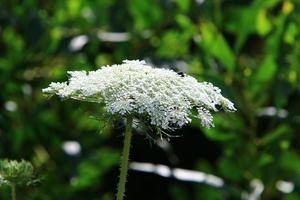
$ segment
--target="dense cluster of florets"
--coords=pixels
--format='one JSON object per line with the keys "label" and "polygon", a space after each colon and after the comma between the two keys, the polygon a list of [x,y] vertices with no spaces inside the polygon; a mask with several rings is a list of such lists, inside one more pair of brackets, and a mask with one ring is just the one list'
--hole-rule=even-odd
{"label": "dense cluster of florets", "polygon": [[186,75],[179,74],[169,69],[155,68],[145,63],[145,61],[130,61],[126,60],[120,65],[105,66],[95,71],[85,72],[87,71],[79,71],[67,72],[70,76],[68,82],[58,83],[51,83],[48,88],[42,90],[48,94],[56,94],[63,98],[71,98],[84,101],[104,103],[107,111],[112,114],[117,114],[125,117],[129,115],[137,116],[147,116],[152,125],[165,129],[179,128],[191,121],[191,112],[193,109],[197,110],[197,116],[201,121],[202,125],[206,127],[213,127],[213,118],[210,111],[218,111],[219,107],[227,111],[235,111],[234,104],[220,94],[221,90],[210,83],[204,82],[200,83],[193,77]]}
{"label": "dense cluster of florets", "polygon": [[4,159],[6,160],[0,160],[0,185],[3,184],[28,184],[32,181],[34,176],[33,173],[34,173],[34,169],[31,163],[24,160],[18,161],[14,160],[10,160]]}

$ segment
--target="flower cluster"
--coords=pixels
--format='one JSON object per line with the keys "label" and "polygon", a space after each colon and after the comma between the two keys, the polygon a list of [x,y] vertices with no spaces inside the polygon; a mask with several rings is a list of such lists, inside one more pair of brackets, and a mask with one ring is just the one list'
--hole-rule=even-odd
{"label": "flower cluster", "polygon": [[206,127],[213,127],[213,118],[210,111],[217,111],[221,108],[227,111],[235,111],[233,103],[221,95],[221,90],[210,83],[204,82],[199,83],[196,79],[190,76],[177,73],[169,69],[155,68],[145,63],[145,61],[132,61],[126,60],[120,65],[105,66],[95,71],[85,72],[87,71],[77,71],[67,72],[70,76],[68,82],[56,83],[51,83],[48,88],[43,89],[43,92],[50,95],[56,94],[63,98],[69,98],[91,102],[104,103],[107,111],[112,114],[117,114],[125,117],[129,115],[138,116],[144,116],[148,117],[152,125],[165,129],[179,128],[191,121],[191,110],[197,110],[197,116],[201,121],[202,125]]}
{"label": "flower cluster", "polygon": [[3,184],[28,184],[32,181],[33,181],[34,174],[34,169],[31,163],[23,160],[19,161],[21,162],[14,160],[6,160],[6,159],[0,161],[0,185]]}

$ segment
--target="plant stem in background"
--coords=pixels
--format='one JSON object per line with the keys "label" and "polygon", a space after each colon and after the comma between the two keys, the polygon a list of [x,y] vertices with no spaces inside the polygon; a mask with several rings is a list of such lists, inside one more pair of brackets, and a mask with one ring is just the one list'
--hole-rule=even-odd
{"label": "plant stem in background", "polygon": [[16,200],[16,184],[15,183],[11,183],[11,192],[12,200]]}
{"label": "plant stem in background", "polygon": [[124,195],[125,191],[125,187],[128,169],[128,164],[130,148],[132,133],[132,125],[133,119],[132,117],[128,117],[126,123],[126,127],[124,141],[123,152],[121,164],[121,168],[119,180],[117,195],[117,200],[123,200]]}

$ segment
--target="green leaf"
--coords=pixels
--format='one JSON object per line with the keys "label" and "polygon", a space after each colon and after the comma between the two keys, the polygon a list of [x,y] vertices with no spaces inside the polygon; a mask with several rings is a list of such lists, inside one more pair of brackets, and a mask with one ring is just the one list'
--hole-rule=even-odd
{"label": "green leaf", "polygon": [[235,67],[235,57],[231,49],[221,32],[219,32],[215,25],[209,22],[206,22],[202,23],[200,28],[201,34],[202,39],[199,44],[204,47],[204,49],[208,52],[215,58],[220,61],[220,62],[227,70],[231,72],[234,71]]}
{"label": "green leaf", "polygon": [[282,125],[281,125],[277,128],[266,134],[262,137],[261,141],[262,145],[267,145],[277,140],[285,135],[289,134],[291,131],[290,127],[288,125],[284,124]]}
{"label": "green leaf", "polygon": [[158,25],[162,18],[163,13],[162,12],[161,8],[158,2],[160,1],[152,0],[142,0],[144,1],[138,0],[129,0],[128,2],[128,6],[129,12],[133,19],[135,29],[139,31],[146,29],[152,28],[154,26]]}
{"label": "green leaf", "polygon": [[235,139],[237,137],[235,133],[223,132],[222,132],[216,128],[212,128],[210,129],[205,129],[203,132],[205,136],[212,140],[219,141],[229,141]]}
{"label": "green leaf", "polygon": [[195,193],[196,198],[194,199],[205,199],[214,200],[218,200],[222,199],[224,195],[223,196],[222,190],[209,186],[203,185],[199,185],[201,186],[196,186]]}
{"label": "green leaf", "polygon": [[256,20],[256,28],[258,33],[263,36],[269,33],[272,27],[272,25],[268,18],[267,17],[267,10],[265,9],[261,9],[258,13]]}
{"label": "green leaf", "polygon": [[255,76],[255,81],[260,82],[264,82],[268,81],[273,78],[275,73],[276,73],[277,67],[277,65],[274,57],[270,56],[267,56],[264,60],[263,62],[254,76]]}
{"label": "green leaf", "polygon": [[172,58],[177,57],[182,57],[188,54],[188,38],[185,37],[182,33],[178,31],[173,30],[165,33],[164,34],[162,37],[161,44],[157,51],[158,55],[162,57]]}
{"label": "green leaf", "polygon": [[[247,40],[249,36],[250,35],[256,32],[257,28],[257,23],[262,23],[257,21],[257,16],[259,16],[259,12],[262,10],[267,10],[272,8],[277,5],[280,1],[281,0],[270,0],[266,1],[258,0],[254,0],[256,1],[251,1],[251,5],[243,6],[238,6],[238,4],[234,5],[231,7],[226,8],[226,17],[225,28],[229,31],[236,35],[236,41],[234,46],[234,50],[238,53]],[[267,32],[269,28],[263,27],[260,26],[260,31]],[[262,30],[262,29],[266,29],[267,30]]]}
{"label": "green leaf", "polygon": [[287,151],[282,154],[279,164],[283,169],[291,173],[297,173],[295,174],[300,175],[300,157],[298,153],[293,151]]}
{"label": "green leaf", "polygon": [[284,39],[285,42],[289,44],[293,44],[295,42],[297,34],[299,33],[299,30],[296,23],[290,23],[287,28],[285,32]]}
{"label": "green leaf", "polygon": [[175,0],[175,2],[179,8],[182,12],[187,12],[189,10],[190,4],[191,3],[190,0]]}
{"label": "green leaf", "polygon": [[82,189],[90,187],[96,184],[100,184],[102,179],[103,175],[115,165],[118,163],[119,159],[119,153],[111,149],[107,148],[103,148],[96,152],[91,159],[82,161],[80,164],[78,168],[78,176],[77,176],[73,186],[77,189]]}
{"label": "green leaf", "polygon": [[227,158],[223,158],[218,164],[219,169],[223,177],[233,181],[238,181],[242,179],[243,177],[243,169],[239,167],[235,161]]}
{"label": "green leaf", "polygon": [[70,17],[74,17],[78,16],[82,5],[81,6],[82,2],[83,1],[72,0],[68,0],[70,1],[66,1],[67,11],[70,16]]}
{"label": "green leaf", "polygon": [[2,38],[5,48],[6,46],[7,52],[6,50],[6,55],[8,59],[11,63],[15,63],[19,61],[24,55],[23,50],[24,52],[25,44],[25,43],[21,35],[20,35],[12,28],[7,28],[3,30],[2,34]]}
{"label": "green leaf", "polygon": [[176,17],[176,21],[183,31],[184,33],[193,31],[193,24],[189,18],[187,16],[183,15],[177,15]]}
{"label": "green leaf", "polygon": [[258,164],[260,167],[265,166],[273,162],[274,160],[273,156],[270,154],[266,153],[262,153],[259,158],[257,162],[258,162]]}

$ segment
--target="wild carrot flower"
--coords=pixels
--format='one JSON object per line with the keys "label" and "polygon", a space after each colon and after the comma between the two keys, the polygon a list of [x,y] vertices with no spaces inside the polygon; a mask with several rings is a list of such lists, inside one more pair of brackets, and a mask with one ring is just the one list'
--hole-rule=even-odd
{"label": "wild carrot flower", "polygon": [[70,98],[83,101],[94,102],[104,105],[108,113],[126,118],[126,126],[121,167],[121,171],[118,185],[117,200],[123,200],[128,167],[128,163],[132,131],[133,118],[149,121],[152,126],[167,130],[179,128],[191,121],[192,110],[197,111],[197,116],[204,127],[213,127],[213,118],[211,112],[216,112],[220,107],[226,111],[235,111],[234,104],[221,95],[221,90],[210,83],[205,82],[199,83],[195,78],[166,69],[154,68],[142,61],[137,60],[133,61],[126,60],[120,65],[105,66],[95,71],[79,71],[67,72],[71,76],[67,82],[57,83],[51,83],[48,88],[43,89],[43,92],[50,95],[56,94],[63,98]]}
{"label": "wild carrot flower", "polygon": [[112,114],[116,114],[125,117],[130,115],[138,118],[143,116],[150,120],[150,124],[166,130],[170,129],[179,128],[191,121],[191,112],[193,109],[197,111],[197,116],[200,120],[202,125],[206,127],[213,127],[213,118],[211,112],[215,112],[221,108],[227,111],[235,111],[233,103],[221,95],[221,90],[210,83],[204,82],[199,82],[191,76],[179,74],[169,69],[155,68],[142,61],[135,60],[133,61],[126,60],[120,65],[105,66],[95,71],[85,72],[87,71],[72,71],[67,73],[70,75],[68,82],[56,83],[51,83],[48,88],[42,90],[49,95],[56,94],[63,98],[70,98],[79,100],[104,104],[107,111]]}
{"label": "wild carrot flower", "polygon": [[0,161],[0,176],[3,182],[9,183],[22,184],[26,184],[30,183],[33,179],[33,173],[34,169],[31,163],[24,160],[19,161],[13,160],[9,160],[5,159]]}
{"label": "wild carrot flower", "polygon": [[0,186],[3,185],[10,185],[11,189],[11,192],[12,200],[16,200],[16,189],[17,185],[29,185],[36,181],[34,177],[34,169],[31,163],[27,161],[23,160],[19,161],[14,160],[10,160],[4,159],[5,160],[0,160]]}

